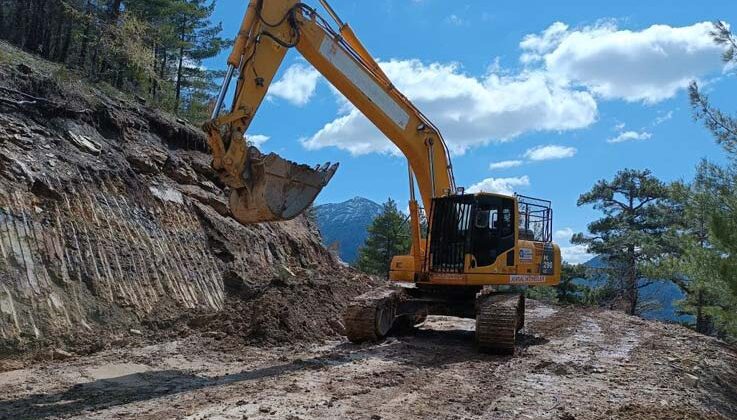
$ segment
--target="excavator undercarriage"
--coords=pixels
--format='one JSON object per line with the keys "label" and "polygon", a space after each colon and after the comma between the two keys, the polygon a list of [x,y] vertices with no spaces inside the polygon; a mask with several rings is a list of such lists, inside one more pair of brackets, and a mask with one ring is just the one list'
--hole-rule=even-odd
{"label": "excavator undercarriage", "polygon": [[476,287],[441,286],[418,286],[414,287],[388,286],[375,289],[354,299],[347,308],[344,315],[346,335],[351,342],[357,343],[378,341],[393,333],[405,334],[424,321],[428,315],[440,315],[476,319],[475,342],[480,351],[501,354],[514,354],[517,333],[524,327],[524,317],[525,301],[524,295],[517,293],[497,293],[488,288]]}

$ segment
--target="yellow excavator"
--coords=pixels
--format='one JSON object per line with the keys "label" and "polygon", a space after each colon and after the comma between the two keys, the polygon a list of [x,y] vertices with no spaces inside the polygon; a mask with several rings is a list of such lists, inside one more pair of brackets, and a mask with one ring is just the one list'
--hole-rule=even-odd
{"label": "yellow excavator", "polygon": [[[413,327],[430,314],[476,318],[476,341],[479,348],[486,351],[509,353],[514,351],[516,335],[524,325],[524,296],[520,291],[524,286],[555,285],[560,281],[561,259],[560,248],[552,242],[552,211],[551,202],[528,197],[484,193],[470,194],[456,186],[448,148],[436,126],[400,92],[358,39],[349,25],[343,22],[325,0],[319,0],[336,27],[320,15],[317,10],[297,0],[251,0],[228,62],[228,69],[210,121],[204,125],[213,157],[213,167],[230,190],[229,204],[234,218],[243,224],[290,220],[306,210],[334,175],[339,165],[328,164],[311,167],[287,161],[274,154],[264,155],[248,143],[245,135],[289,49],[294,48],[384,134],[408,158],[409,205],[412,241],[410,255],[393,257],[390,269],[391,287],[376,289],[351,301],[344,316],[346,334],[352,342],[379,340],[394,331]],[[227,112],[223,106],[234,78],[236,82],[232,106]],[[423,208],[427,215],[427,230],[422,232],[420,219]],[[417,190],[423,205],[421,209],[416,197]]]}

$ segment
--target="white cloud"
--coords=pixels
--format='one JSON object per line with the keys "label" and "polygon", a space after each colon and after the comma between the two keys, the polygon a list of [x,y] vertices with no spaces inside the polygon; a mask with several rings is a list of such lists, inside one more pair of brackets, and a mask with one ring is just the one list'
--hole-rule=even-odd
{"label": "white cloud", "polygon": [[659,115],[655,120],[653,123],[653,126],[657,126],[662,124],[672,119],[674,114],[675,113],[671,110],[664,114]]}
{"label": "white cloud", "polygon": [[620,143],[629,141],[646,140],[650,139],[653,135],[651,133],[643,131],[644,132],[628,131],[620,133],[617,137],[615,137],[607,140],[608,143]]}
{"label": "white cloud", "polygon": [[560,159],[569,158],[575,156],[577,152],[577,149],[573,147],[567,147],[555,145],[549,145],[547,146],[540,146],[527,150],[524,156],[528,159],[534,161],[539,161]]}
{"label": "white cloud", "polygon": [[480,192],[495,193],[510,195],[514,194],[515,187],[525,187],[530,186],[530,180],[528,176],[521,176],[523,177],[503,178],[489,178],[485,179],[480,182],[469,187],[467,191],[470,193],[476,193]]}
{"label": "white cloud", "polygon": [[465,24],[465,22],[462,18],[455,14],[452,14],[446,18],[446,22],[452,25],[457,26],[461,26]]}
{"label": "white cloud", "polygon": [[621,30],[612,22],[603,23],[571,31],[567,25],[557,22],[541,33],[527,36],[520,45],[524,52],[520,60],[525,64],[541,64],[551,77],[561,79],[575,85],[583,86],[604,99],[620,99],[653,103],[672,97],[692,80],[700,78],[724,68],[721,58],[723,48],[715,44],[710,34],[713,27],[709,21],[683,27],[673,27],[666,25],[654,25],[641,31]]}
{"label": "white cloud", "polygon": [[[702,78],[724,69],[721,59],[722,47],[715,45],[709,34],[711,23],[705,22],[683,27],[656,25],[637,31],[620,29],[611,21],[576,29],[558,21],[541,33],[528,35],[521,42],[521,60],[526,66],[516,74],[492,65],[482,76],[467,75],[458,63],[424,63],[416,59],[394,60],[379,63],[398,88],[405,94],[440,128],[453,155],[461,155],[471,149],[495,142],[510,141],[523,134],[544,131],[556,132],[586,128],[597,120],[598,110],[597,99],[620,99],[653,103],[672,97],[692,80]],[[302,144],[309,150],[334,147],[359,155],[377,152],[399,154],[399,150],[364,117],[341,98],[338,116],[314,134],[303,139]],[[304,103],[314,91],[314,82],[307,81],[301,95],[279,94],[291,97],[295,103]]]}
{"label": "white cloud", "polygon": [[520,160],[506,160],[508,161],[503,161],[497,162],[490,164],[490,169],[493,170],[507,169],[511,168],[518,167],[524,164],[524,162]]}
{"label": "white cloud", "polygon": [[569,227],[568,227],[555,231],[555,238],[559,240],[570,241],[574,233],[573,229]]}
{"label": "white cloud", "polygon": [[314,94],[320,75],[314,68],[301,64],[294,64],[286,70],[281,79],[271,85],[269,89],[269,95],[278,97],[286,100],[295,105],[301,106],[307,104]]}
{"label": "white cloud", "polygon": [[587,262],[596,255],[589,253],[585,245],[571,245],[573,246],[561,247],[562,259],[566,262],[573,264],[581,264]]}
{"label": "white cloud", "polygon": [[[394,60],[380,64],[397,87],[415,103],[441,130],[452,152],[459,155],[474,147],[485,145],[495,141],[508,141],[522,134],[537,131],[560,131],[584,128],[595,122],[597,115],[597,105],[592,95],[586,92],[567,88],[542,72],[526,71],[519,75],[509,76],[490,73],[480,78],[465,75],[458,64],[426,64],[416,60]],[[374,152],[395,153],[396,149],[359,111],[352,107],[312,136],[303,140],[303,145],[310,150],[333,146],[358,155]]]}
{"label": "white cloud", "polygon": [[270,137],[265,135],[255,134],[257,135],[247,135],[246,137],[249,142],[256,147],[260,147],[269,140],[270,140]]}
{"label": "white cloud", "polygon": [[569,26],[561,22],[556,22],[539,34],[530,34],[526,35],[520,44],[520,48],[524,51],[520,59],[523,63],[530,63],[542,60],[544,54],[554,50],[564,39],[568,34]]}

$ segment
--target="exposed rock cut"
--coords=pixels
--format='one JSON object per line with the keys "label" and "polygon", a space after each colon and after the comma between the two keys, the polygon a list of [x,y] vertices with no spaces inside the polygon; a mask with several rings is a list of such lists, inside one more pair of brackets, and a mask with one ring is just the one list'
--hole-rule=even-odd
{"label": "exposed rock cut", "polygon": [[[240,324],[231,328],[245,336],[273,342],[296,339],[313,339],[341,331],[329,321],[337,317],[347,299],[363,290],[369,281],[344,268],[321,244],[315,225],[305,217],[281,224],[243,227],[230,218],[223,188],[210,168],[204,137],[199,129],[117,93],[70,79],[63,70],[0,43],[0,256],[0,354],[48,345],[100,349],[145,326],[169,328],[168,319],[181,319],[188,314],[218,313],[226,320],[235,308],[255,316],[236,315]],[[226,291],[232,291],[234,307],[228,304]]]}

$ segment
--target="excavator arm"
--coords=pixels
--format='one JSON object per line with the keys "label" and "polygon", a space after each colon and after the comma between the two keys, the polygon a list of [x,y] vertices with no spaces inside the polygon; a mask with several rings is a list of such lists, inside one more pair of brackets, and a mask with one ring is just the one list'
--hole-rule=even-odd
{"label": "excavator arm", "polygon": [[[339,26],[336,31],[313,9],[297,0],[251,0],[228,62],[228,72],[211,119],[205,126],[213,156],[213,165],[226,185],[231,189],[230,206],[235,219],[245,224],[292,219],[306,209],[314,200],[336,171],[337,165],[325,165],[313,168],[286,161],[275,155],[263,156],[255,147],[248,147],[244,135],[257,112],[288,50],[293,47],[391,141],[395,144],[408,159],[410,169],[411,207],[415,248],[419,254],[419,220],[418,205],[414,197],[414,179],[426,209],[430,209],[432,198],[455,193],[456,188],[447,147],[438,130],[392,83],[347,24],[343,23],[324,0],[320,1]],[[237,75],[237,82],[232,108],[226,113],[220,113],[232,79]]]}

